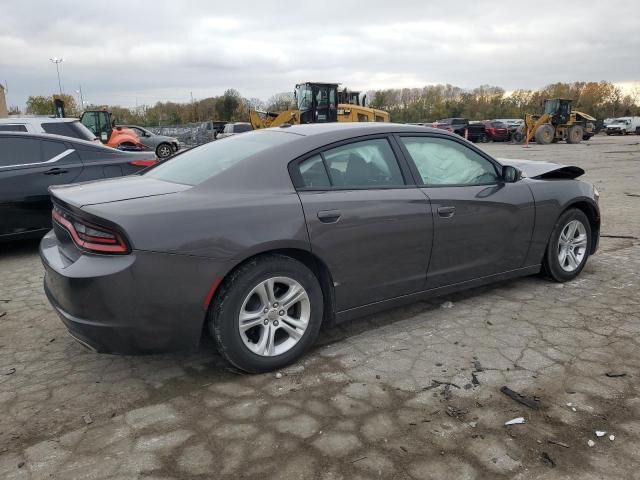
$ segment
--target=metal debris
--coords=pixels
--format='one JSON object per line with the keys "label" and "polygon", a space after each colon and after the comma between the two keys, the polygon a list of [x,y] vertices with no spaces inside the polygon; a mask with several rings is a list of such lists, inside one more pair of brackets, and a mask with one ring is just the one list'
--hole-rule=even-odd
{"label": "metal debris", "polygon": [[538,410],[540,406],[540,402],[534,398],[530,398],[512,390],[505,386],[503,386],[500,390],[502,393],[508,396],[515,401],[535,410]]}
{"label": "metal debris", "polygon": [[9,368],[5,374],[6,375],[11,375],[15,373],[16,372],[16,368],[14,367],[10,367],[12,368]]}
{"label": "metal debris", "polygon": [[567,444],[556,440],[550,439],[549,438],[548,443],[560,446],[564,448],[570,448],[570,445]]}
{"label": "metal debris", "polygon": [[522,417],[518,417],[516,418],[515,418],[504,423],[505,426],[520,424],[525,424],[526,422],[526,420]]}
{"label": "metal debris", "polygon": [[612,378],[616,378],[623,377],[627,375],[625,372],[607,372],[604,374],[608,377]]}

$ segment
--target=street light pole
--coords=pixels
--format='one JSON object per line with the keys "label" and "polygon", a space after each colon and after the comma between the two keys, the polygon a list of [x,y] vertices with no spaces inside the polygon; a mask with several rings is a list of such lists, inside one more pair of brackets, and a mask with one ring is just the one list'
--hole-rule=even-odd
{"label": "street light pole", "polygon": [[63,58],[52,57],[54,58],[50,58],[50,61],[54,63],[56,65],[57,75],[59,86],[59,90],[61,97],[62,95],[62,91],[60,75],[59,70],[59,64],[63,62]]}

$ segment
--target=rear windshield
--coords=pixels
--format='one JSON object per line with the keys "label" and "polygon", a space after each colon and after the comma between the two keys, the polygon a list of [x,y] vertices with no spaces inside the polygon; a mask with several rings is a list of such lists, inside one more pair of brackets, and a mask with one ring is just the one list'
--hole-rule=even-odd
{"label": "rear windshield", "polygon": [[286,133],[263,131],[258,131],[245,135],[232,136],[194,148],[160,164],[149,171],[144,175],[164,181],[189,185],[197,185],[248,158],[272,147],[288,143],[300,137],[296,135]]}
{"label": "rear windshield", "polygon": [[58,122],[42,123],[42,127],[45,132],[58,135],[91,141],[96,138],[94,134],[82,124],[78,121],[74,121],[72,122]]}

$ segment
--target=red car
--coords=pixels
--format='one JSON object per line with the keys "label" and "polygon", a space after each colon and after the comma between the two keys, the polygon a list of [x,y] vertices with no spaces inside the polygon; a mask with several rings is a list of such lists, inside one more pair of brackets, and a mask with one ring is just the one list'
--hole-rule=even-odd
{"label": "red car", "polygon": [[507,125],[501,122],[495,121],[484,121],[485,129],[485,135],[482,140],[485,142],[492,141],[509,141],[509,129]]}

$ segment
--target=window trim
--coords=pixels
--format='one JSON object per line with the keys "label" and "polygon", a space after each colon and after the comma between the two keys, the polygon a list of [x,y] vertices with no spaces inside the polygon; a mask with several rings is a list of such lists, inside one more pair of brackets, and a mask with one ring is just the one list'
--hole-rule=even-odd
{"label": "window trim", "polygon": [[[503,166],[493,158],[472,144],[470,146],[467,141],[463,141],[450,135],[442,134],[438,134],[434,132],[403,132],[393,134],[404,156],[416,183],[421,188],[437,188],[460,187],[483,186],[500,185],[506,183],[501,176]],[[434,138],[452,141],[463,147],[468,148],[493,165],[496,170],[497,180],[489,182],[482,183],[444,184],[425,184],[414,161],[401,139],[401,137],[419,137]]]}
{"label": "window trim", "polygon": [[[288,169],[294,187],[298,192],[331,191],[377,190],[404,189],[417,187],[414,177],[398,144],[391,134],[387,133],[381,134],[373,134],[350,138],[338,141],[319,147],[300,156],[289,162]],[[298,168],[301,163],[316,155],[320,155],[322,159],[330,184],[331,182],[331,176],[329,175],[323,153],[332,149],[351,144],[375,139],[384,139],[388,142],[400,170],[404,185],[357,186],[308,187],[304,186],[304,182]]]}

